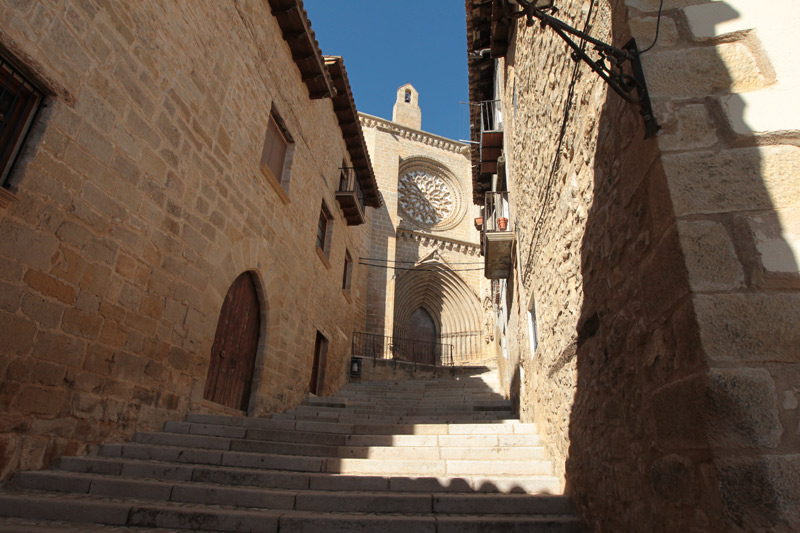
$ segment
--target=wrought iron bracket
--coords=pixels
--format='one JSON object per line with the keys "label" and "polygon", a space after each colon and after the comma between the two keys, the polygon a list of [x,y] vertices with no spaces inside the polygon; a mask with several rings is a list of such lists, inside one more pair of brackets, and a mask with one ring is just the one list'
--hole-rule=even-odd
{"label": "wrought iron bracket", "polygon": [[[640,59],[640,55],[635,39],[631,39],[620,49],[593,37],[548,14],[558,12],[552,3],[545,6],[537,6],[537,0],[518,0],[522,10],[511,15],[512,19],[525,17],[527,26],[533,26],[537,18],[542,27],[550,27],[572,50],[571,58],[575,61],[583,61],[610,86],[612,90],[625,100],[639,105],[645,126],[645,139],[653,137],[660,129],[653,112]],[[599,54],[599,58],[593,60],[582,46],[575,42],[570,36],[574,36],[593,45],[595,51]],[[629,71],[625,70],[628,64]]]}

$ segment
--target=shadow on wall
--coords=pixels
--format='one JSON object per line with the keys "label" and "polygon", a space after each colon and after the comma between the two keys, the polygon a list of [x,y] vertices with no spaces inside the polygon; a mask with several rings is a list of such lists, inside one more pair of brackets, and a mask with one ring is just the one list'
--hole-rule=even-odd
{"label": "shadow on wall", "polygon": [[[719,100],[726,95],[736,109],[737,80],[718,53],[722,45],[676,50],[658,45],[645,60],[648,83],[663,130],[658,140],[643,141],[644,129],[637,109],[610,92],[600,115],[595,157],[593,201],[581,247],[584,300],[575,340],[550,371],[551,377],[576,357],[577,385],[569,426],[570,449],[566,467],[568,489],[585,519],[599,531],[787,530],[798,526],[796,480],[790,480],[789,454],[797,452],[797,414],[782,414],[785,431],[778,416],[777,396],[798,374],[796,354],[772,334],[791,327],[782,316],[774,324],[764,323],[793,285],[765,274],[756,236],[766,226],[780,236],[781,228],[765,177],[770,170],[763,160],[757,137],[731,130]],[[614,20],[614,43],[626,42],[624,8],[621,3]],[[666,11],[665,20],[681,16],[681,10]],[[792,258],[788,245],[777,255]]]}

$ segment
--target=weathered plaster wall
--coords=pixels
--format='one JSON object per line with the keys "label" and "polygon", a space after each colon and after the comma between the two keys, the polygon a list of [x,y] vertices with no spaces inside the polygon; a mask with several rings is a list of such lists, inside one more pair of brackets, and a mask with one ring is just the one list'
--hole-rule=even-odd
{"label": "weathered plaster wall", "polygon": [[[368,234],[368,224],[347,228],[333,196],[346,150],[329,100],[311,100],[268,4],[260,0],[114,3],[87,0],[80,2],[0,2],[1,43],[54,95],[48,97],[12,179],[16,198],[0,215],[0,463],[4,475],[12,469],[42,467],[61,454],[78,452],[88,444],[157,426],[190,410],[217,409],[201,399],[218,313],[227,289],[241,271],[254,271],[262,298],[263,324],[250,412],[258,415],[294,406],[306,396],[317,329],[330,339],[324,392],[331,393],[344,383],[351,331],[365,320],[366,270],[356,264],[350,302],[340,290],[345,249],[355,258]],[[296,142],[286,206],[258,169],[267,123],[274,105]],[[317,222],[323,199],[335,217],[328,269],[314,251]]]}

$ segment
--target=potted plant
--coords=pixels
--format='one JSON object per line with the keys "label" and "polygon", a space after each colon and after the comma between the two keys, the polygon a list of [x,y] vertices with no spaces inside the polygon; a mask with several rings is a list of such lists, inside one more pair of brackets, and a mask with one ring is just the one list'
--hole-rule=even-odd
{"label": "potted plant", "polygon": [[499,231],[506,231],[508,224],[508,219],[504,217],[501,217],[497,218],[497,226]]}

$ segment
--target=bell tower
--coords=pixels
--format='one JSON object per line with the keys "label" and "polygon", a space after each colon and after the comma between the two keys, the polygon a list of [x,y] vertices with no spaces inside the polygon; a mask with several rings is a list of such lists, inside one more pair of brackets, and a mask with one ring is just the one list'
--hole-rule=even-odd
{"label": "bell tower", "polygon": [[418,103],[419,93],[409,82],[398,88],[396,103],[394,104],[392,121],[397,124],[410,128],[421,130],[421,110]]}

